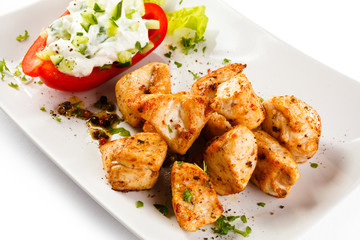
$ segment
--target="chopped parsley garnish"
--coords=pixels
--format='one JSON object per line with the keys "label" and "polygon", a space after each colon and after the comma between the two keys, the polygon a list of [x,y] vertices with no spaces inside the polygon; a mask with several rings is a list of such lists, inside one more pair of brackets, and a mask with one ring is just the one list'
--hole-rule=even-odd
{"label": "chopped parsley garnish", "polygon": [[182,63],[180,63],[176,61],[174,62],[177,67],[178,68],[182,67]]}
{"label": "chopped parsley garnish", "polygon": [[170,45],[169,48],[170,50],[174,51],[178,48],[176,46]]}
{"label": "chopped parsley garnish", "polygon": [[20,42],[27,39],[29,36],[28,32],[29,31],[25,30],[25,34],[24,35],[20,35],[16,37],[16,40]]}
{"label": "chopped parsley garnish", "polygon": [[223,63],[224,64],[230,63],[232,61],[230,59],[224,58]]}
{"label": "chopped parsley garnish", "polygon": [[18,84],[13,84],[15,83],[11,82],[7,85],[15,89],[18,89],[19,85],[18,87]]}
{"label": "chopped parsley garnish", "polygon": [[247,223],[247,219],[245,215],[242,215],[240,218],[243,223]]}
{"label": "chopped parsley garnish", "polygon": [[41,111],[46,112],[45,106],[42,106],[40,109]]}
{"label": "chopped parsley garnish", "polygon": [[183,200],[187,202],[191,203],[194,197],[193,196],[191,193],[191,191],[187,188],[183,193]]}
{"label": "chopped parsley garnish", "polygon": [[187,71],[190,72],[193,76],[193,80],[197,80],[200,76],[197,74],[199,73],[195,73],[190,70]]}
{"label": "chopped parsley garnish", "polygon": [[258,202],[257,205],[261,207],[265,207],[266,204],[263,202]]}
{"label": "chopped parsley garnish", "polygon": [[205,38],[203,37],[199,38],[199,37],[196,32],[194,38],[188,38],[182,37],[180,42],[183,47],[183,53],[186,55],[188,55],[189,51],[192,50],[197,51],[197,49],[196,48],[199,43],[205,41]]}
{"label": "chopped parsley garnish", "polygon": [[161,213],[165,216],[168,216],[169,214],[169,210],[167,206],[160,204],[153,204],[154,207]]}
{"label": "chopped parsley garnish", "polygon": [[109,132],[111,135],[118,134],[121,136],[126,137],[131,136],[130,132],[124,128],[122,127],[118,128],[111,128],[109,131]]}
{"label": "chopped parsley garnish", "polygon": [[184,161],[179,161],[177,162],[178,166],[181,166],[183,162]]}
{"label": "chopped parsley garnish", "polygon": [[173,131],[170,126],[171,125],[168,125],[168,129],[169,133],[172,133]]}
{"label": "chopped parsley garnish", "polygon": [[39,80],[37,83],[41,85],[42,83],[43,85],[43,81]]}
{"label": "chopped parsley garnish", "polygon": [[[18,77],[21,81],[29,83],[33,78],[30,77],[30,78],[23,74],[21,67],[22,67],[22,64],[20,63],[16,66],[14,72],[11,72],[9,68],[8,68],[6,64],[5,59],[1,60],[0,61],[0,68],[1,80],[3,80],[5,76],[5,74],[9,74],[7,75],[14,77]],[[14,88],[18,88],[18,85],[13,83],[10,83],[9,86]]]}
{"label": "chopped parsley garnish", "polygon": [[137,201],[136,204],[136,208],[144,207],[142,206],[144,205],[142,201]]}
{"label": "chopped parsley garnish", "polygon": [[54,119],[59,122],[61,122],[61,118],[56,116],[54,116]]}
{"label": "chopped parsley garnish", "polygon": [[28,80],[24,74],[21,78],[22,81],[24,82],[28,81]]}
{"label": "chopped parsley garnish", "polygon": [[233,230],[235,227],[230,224],[226,221],[226,217],[222,215],[215,221],[216,228],[210,228],[216,233],[218,233],[222,235],[227,235],[229,231],[229,230]]}
{"label": "chopped parsley garnish", "polygon": [[204,54],[207,47],[205,45],[202,50],[202,51]]}
{"label": "chopped parsley garnish", "polygon": [[261,104],[263,101],[264,103],[264,99],[260,97]]}
{"label": "chopped parsley garnish", "polygon": [[179,5],[181,5],[183,1],[184,0],[180,0]]}
{"label": "chopped parsley garnish", "polygon": [[232,222],[236,220],[238,218],[240,218],[240,216],[228,216],[227,219],[227,221]]}
{"label": "chopped parsley garnish", "polygon": [[235,220],[241,216],[229,216],[227,217],[223,215],[217,219],[215,223],[214,223],[216,227],[212,228],[211,228],[214,232],[219,234],[222,235],[227,235],[229,231],[232,231],[236,233],[240,234],[245,237],[247,237],[251,232],[252,231],[250,227],[248,225],[245,230],[246,231],[242,231],[236,228],[235,227],[235,226],[230,224],[229,222],[231,222]]}
{"label": "chopped parsley garnish", "polygon": [[6,64],[5,59],[4,59],[0,61],[0,66],[1,80],[3,80],[5,76],[4,72],[5,70],[9,72],[10,71]]}
{"label": "chopped parsley garnish", "polygon": [[242,231],[235,228],[233,231],[240,234],[244,237],[247,237],[252,231],[252,230],[248,225],[245,230],[246,231]]}
{"label": "chopped parsley garnish", "polygon": [[83,102],[81,101],[74,103],[71,105],[74,106],[76,108],[80,108],[80,104]]}
{"label": "chopped parsley garnish", "polygon": [[181,43],[183,46],[183,53],[187,55],[189,51],[190,50],[194,48],[195,48],[196,45],[194,44],[192,44],[192,40],[193,39],[189,38],[182,37],[181,39]]}
{"label": "chopped parsley garnish", "polygon": [[21,65],[21,63],[15,68],[15,72],[12,74],[15,76],[20,76],[22,73],[20,69]]}
{"label": "chopped parsley garnish", "polygon": [[309,165],[313,168],[317,168],[318,166],[318,164],[316,163],[312,163]]}
{"label": "chopped parsley garnish", "polygon": [[169,53],[165,53],[164,56],[168,58],[171,58],[172,52],[167,52]]}

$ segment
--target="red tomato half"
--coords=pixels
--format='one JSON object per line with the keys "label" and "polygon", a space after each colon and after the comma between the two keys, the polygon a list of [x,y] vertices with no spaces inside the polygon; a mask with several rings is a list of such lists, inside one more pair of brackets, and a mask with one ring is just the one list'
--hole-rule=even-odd
{"label": "red tomato half", "polygon": [[[129,68],[118,68],[115,63],[111,68],[100,69],[99,67],[95,67],[90,75],[83,77],[77,77],[61,72],[55,67],[51,61],[44,61],[37,57],[37,53],[43,50],[46,46],[46,38],[39,36],[37,39],[29,49],[22,62],[22,69],[25,74],[34,77],[40,77],[43,82],[48,86],[55,89],[66,91],[71,91],[75,92],[88,90],[96,87],[100,85]],[[154,47],[149,51],[144,54],[138,53],[132,57],[132,65],[134,65],[153,51],[156,47],[160,45],[166,35],[168,25],[166,15],[160,6],[152,3],[145,3],[145,12],[144,19],[154,19],[160,21],[160,29],[153,29],[148,31],[149,40],[154,43]],[[69,14],[67,10],[62,16]]]}

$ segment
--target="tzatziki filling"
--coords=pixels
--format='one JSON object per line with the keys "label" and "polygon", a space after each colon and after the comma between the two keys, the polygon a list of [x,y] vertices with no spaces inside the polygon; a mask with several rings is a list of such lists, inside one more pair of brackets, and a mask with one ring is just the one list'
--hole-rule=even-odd
{"label": "tzatziki filling", "polygon": [[116,62],[123,67],[130,66],[132,57],[137,53],[142,51],[152,45],[148,37],[148,29],[159,28],[159,23],[155,20],[146,20],[141,18],[145,13],[143,0],[72,0],[67,9],[71,13],[56,20],[46,29],[47,35],[47,46],[38,56],[44,59],[51,60],[58,70],[76,77],[81,77],[90,75],[94,67],[101,67],[105,68]]}

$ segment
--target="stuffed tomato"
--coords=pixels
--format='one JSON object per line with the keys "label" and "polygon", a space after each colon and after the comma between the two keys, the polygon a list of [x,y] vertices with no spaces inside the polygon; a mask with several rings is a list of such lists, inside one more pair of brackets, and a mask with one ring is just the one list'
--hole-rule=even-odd
{"label": "stuffed tomato", "polygon": [[49,87],[65,91],[83,91],[95,88],[140,61],[158,46],[164,40],[167,30],[167,18],[162,8],[155,4],[149,3],[144,4],[142,0],[72,0],[64,14],[43,31],[27,52],[22,62],[23,72],[29,76],[38,77]]}

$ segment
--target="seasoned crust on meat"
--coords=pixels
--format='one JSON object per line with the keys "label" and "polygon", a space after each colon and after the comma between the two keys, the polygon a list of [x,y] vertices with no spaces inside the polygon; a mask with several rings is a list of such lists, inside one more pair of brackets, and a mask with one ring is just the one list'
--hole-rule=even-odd
{"label": "seasoned crust on meat", "polygon": [[229,79],[238,74],[241,74],[244,68],[246,68],[246,63],[245,65],[238,63],[232,63],[234,64],[229,64],[223,67],[211,72],[208,74],[198,79],[192,86],[191,90],[191,94],[196,95],[206,96],[211,98],[215,98],[218,86],[222,83],[229,80]]}
{"label": "seasoned crust on meat", "polygon": [[211,106],[216,112],[226,117],[233,127],[234,126],[239,124],[244,125],[250,129],[253,129],[259,126],[265,117],[265,111],[261,103],[260,97],[257,96],[252,88],[251,84],[242,72],[246,65],[235,63],[227,65],[224,67],[216,70],[201,78],[194,83],[191,89],[191,94],[207,96],[214,99],[214,101]]}
{"label": "seasoned crust on meat", "polygon": [[278,140],[280,144],[288,149],[297,163],[302,163],[313,157],[317,150],[321,133],[321,121],[320,117],[316,111],[306,103],[295,97],[285,95],[287,96],[279,96],[273,97],[264,101],[264,105],[267,115],[262,125],[262,129]]}
{"label": "seasoned crust on meat", "polygon": [[104,168],[106,172],[106,178],[108,179],[114,190],[125,191],[149,189],[153,187],[158,177],[160,168],[165,159],[167,151],[167,144],[158,133],[138,133],[131,137],[122,138],[112,141],[100,146],[100,150]]}
{"label": "seasoned crust on meat", "polygon": [[214,137],[223,135],[223,134],[232,129],[232,127],[230,123],[228,122],[224,116],[215,112],[214,112],[209,119],[204,128],[202,131],[202,135],[208,140],[212,139]]}
{"label": "seasoned crust on meat", "polygon": [[215,111],[225,116],[227,120],[229,120],[232,125],[237,125],[239,124],[244,125],[250,129],[253,129],[259,126],[265,117],[265,110],[262,105],[260,97],[256,95],[250,83],[244,74],[238,74],[227,81],[223,83],[218,86],[215,99],[211,106]]}
{"label": "seasoned crust on meat", "polygon": [[254,135],[255,135],[258,147],[258,158],[256,167],[250,180],[264,192],[275,197],[283,198],[287,196],[291,188],[300,177],[300,175],[297,164],[287,149],[279,144],[278,141],[262,130],[253,130]]}
{"label": "seasoned crust on meat", "polygon": [[221,195],[225,195],[237,193],[244,190],[255,168],[257,160],[257,147],[255,137],[253,133],[249,129],[242,125],[238,125],[231,130],[219,137],[216,137],[208,143],[208,144],[203,155],[204,160],[208,168],[208,172],[211,180],[217,193]]}
{"label": "seasoned crust on meat", "polygon": [[[217,197],[216,193],[208,176],[199,168],[193,164],[175,161],[173,165],[171,173],[172,203],[175,214],[180,227],[187,231],[195,231],[201,226],[215,222],[222,214],[223,210],[222,206]],[[190,197],[184,199],[184,194],[190,194]]]}
{"label": "seasoned crust on meat", "polygon": [[212,112],[213,112],[210,106],[211,100],[205,97],[192,95],[174,94],[150,94],[148,95],[139,95],[132,99],[128,99],[128,105],[132,111],[134,111],[150,123],[163,138],[174,152],[181,154],[185,154],[192,144],[198,137],[202,129],[208,120]]}
{"label": "seasoned crust on meat", "polygon": [[143,127],[143,132],[150,132],[157,133],[156,129],[149,121],[145,121]]}
{"label": "seasoned crust on meat", "polygon": [[171,93],[171,89],[170,74],[169,70],[168,65],[162,63],[158,63],[154,62],[146,65],[132,72],[127,74],[120,79],[117,83],[115,88],[115,92],[119,109],[122,114],[127,121],[134,127],[140,127],[142,123],[141,117],[133,111],[130,110],[127,105],[127,99],[133,98],[138,94],[151,94],[162,93],[166,94]]}

